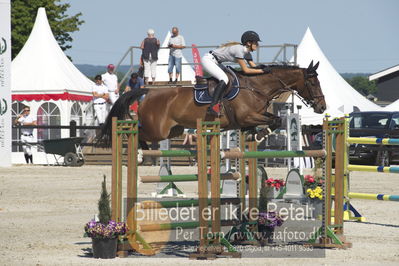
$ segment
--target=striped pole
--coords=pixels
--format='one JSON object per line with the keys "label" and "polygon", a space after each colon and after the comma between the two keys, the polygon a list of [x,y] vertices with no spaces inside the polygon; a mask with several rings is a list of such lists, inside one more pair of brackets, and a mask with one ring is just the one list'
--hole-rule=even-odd
{"label": "striped pole", "polygon": [[[183,175],[185,174],[181,175],[171,175],[151,176],[142,176],[141,178],[141,182],[144,183],[165,182],[183,182],[198,181],[198,174],[189,174]],[[240,173],[236,172],[234,173],[224,173],[220,175],[221,180],[237,180],[241,177]],[[208,175],[208,179],[210,179],[211,175],[209,173]]]}
{"label": "striped pole", "polygon": [[281,158],[304,157],[324,157],[326,154],[325,150],[305,150],[303,151],[251,151],[247,152],[237,151],[229,151],[221,152],[221,157],[224,158],[230,159],[241,158]]}
{"label": "striped pole", "polygon": [[372,144],[393,145],[399,145],[399,139],[383,138],[363,138],[350,137],[346,140],[350,144]]}
{"label": "striped pole", "polygon": [[390,167],[376,166],[358,165],[348,165],[348,170],[351,171],[358,171],[375,172],[394,173],[399,173],[399,167]]}
{"label": "striped pole", "polygon": [[360,199],[376,200],[391,201],[399,201],[399,195],[395,195],[379,194],[358,193],[349,192],[349,198]]}

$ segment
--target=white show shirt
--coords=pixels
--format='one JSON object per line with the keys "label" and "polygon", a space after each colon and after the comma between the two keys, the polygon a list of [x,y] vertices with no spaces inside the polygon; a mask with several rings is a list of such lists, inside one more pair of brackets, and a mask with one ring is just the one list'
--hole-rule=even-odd
{"label": "white show shirt", "polygon": [[112,73],[111,75],[109,72],[105,72],[107,73],[102,74],[102,80],[104,84],[107,88],[109,92],[113,92],[114,93],[118,86],[117,76],[114,74]]}
{"label": "white show shirt", "polygon": [[247,48],[240,44],[236,44],[238,45],[225,46],[214,49],[212,53],[217,56],[217,58],[219,61],[219,63],[226,62],[236,62],[236,59],[243,59],[247,56],[246,55],[250,54]]}
{"label": "white show shirt", "polygon": [[[27,123],[31,123],[37,120],[35,116],[31,114],[27,115],[29,116],[23,116],[18,119],[18,122],[22,125],[26,124]],[[21,131],[22,134],[27,135],[33,134],[33,128],[23,128]]]}
{"label": "white show shirt", "polygon": [[[92,92],[95,92],[99,94],[105,94],[109,93],[107,88],[106,86],[102,84],[98,85],[99,84],[94,84],[92,87]],[[93,103],[97,104],[101,103],[105,103],[106,101],[105,99],[101,97],[97,97],[93,96]]]}

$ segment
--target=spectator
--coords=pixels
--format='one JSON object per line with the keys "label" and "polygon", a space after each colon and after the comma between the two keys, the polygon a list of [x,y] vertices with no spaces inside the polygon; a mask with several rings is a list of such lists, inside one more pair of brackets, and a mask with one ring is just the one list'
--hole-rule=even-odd
{"label": "spectator", "polygon": [[144,65],[142,56],[140,56],[140,59],[139,68],[137,72],[139,77],[144,78]]}
{"label": "spectator", "polygon": [[149,29],[147,32],[148,37],[143,40],[141,44],[141,49],[143,50],[142,55],[144,66],[144,78],[145,84],[149,84],[149,78],[151,75],[152,79],[152,82],[154,82],[156,77],[156,69],[158,57],[158,52],[160,45],[160,43],[158,39],[154,37],[155,33],[153,29]]}
{"label": "spectator", "polygon": [[[20,138],[24,145],[22,146],[23,148],[24,155],[27,165],[29,162],[33,164],[33,158],[31,149],[31,145],[28,143],[33,143],[33,128],[22,128],[21,131],[21,138]],[[17,117],[14,122],[15,125],[19,125],[28,126],[37,125],[37,120],[35,116],[30,113],[30,108],[29,106],[25,106],[22,113],[18,116]]]}
{"label": "spectator", "polygon": [[[185,137],[182,145],[188,145],[189,150],[191,150],[191,149],[194,144],[194,142],[197,138],[196,134],[194,129],[185,129]],[[196,163],[195,158],[189,157],[189,162],[190,166],[192,166],[196,165]]]}
{"label": "spectator", "polygon": [[112,106],[115,103],[119,96],[119,89],[117,76],[114,73],[115,66],[113,64],[109,64],[107,67],[107,72],[103,74],[102,75],[102,80],[104,84],[107,88],[109,93],[109,101]]}
{"label": "spectator", "polygon": [[132,72],[131,77],[128,82],[125,89],[125,92],[130,91],[138,90],[142,88],[144,88],[144,80],[140,77],[139,77],[138,73],[133,73]]}
{"label": "spectator", "polygon": [[183,143],[183,145],[187,145],[187,144],[191,146],[192,146],[197,137],[196,138],[195,130],[193,129],[188,129],[186,130],[185,131],[185,137]]}
{"label": "spectator", "polygon": [[109,93],[107,88],[104,84],[103,86],[102,76],[98,74],[95,78],[95,83],[92,88],[93,100],[94,111],[99,125],[101,126],[104,124],[106,117],[106,103],[109,97]]}
{"label": "spectator", "polygon": [[173,73],[173,69],[175,65],[176,69],[176,74],[175,78],[174,83],[176,83],[178,79],[181,72],[182,56],[182,49],[185,48],[185,41],[183,36],[179,35],[179,31],[177,27],[173,27],[172,30],[172,35],[169,41],[168,46],[170,49],[169,59],[168,63],[169,83],[172,83]]}

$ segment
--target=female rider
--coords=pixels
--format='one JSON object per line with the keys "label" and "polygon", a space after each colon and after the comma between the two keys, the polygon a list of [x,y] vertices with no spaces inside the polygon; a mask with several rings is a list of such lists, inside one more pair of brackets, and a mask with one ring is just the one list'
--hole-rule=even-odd
{"label": "female rider", "polygon": [[204,68],[208,73],[219,81],[214,91],[213,98],[211,103],[207,110],[207,113],[215,116],[219,116],[220,110],[219,102],[227,86],[229,80],[226,74],[219,65],[224,62],[229,62],[238,63],[245,74],[261,74],[266,72],[262,69],[255,69],[256,65],[253,61],[250,53],[256,50],[260,41],[259,35],[253,31],[245,31],[241,38],[241,43],[235,42],[225,44],[204,55],[202,58],[202,64]]}

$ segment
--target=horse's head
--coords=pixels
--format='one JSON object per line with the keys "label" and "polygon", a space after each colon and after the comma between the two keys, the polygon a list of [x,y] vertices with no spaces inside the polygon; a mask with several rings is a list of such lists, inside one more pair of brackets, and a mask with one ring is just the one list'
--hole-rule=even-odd
{"label": "horse's head", "polygon": [[303,69],[304,79],[304,90],[300,94],[309,105],[313,108],[316,113],[323,113],[326,109],[326,104],[325,99],[320,86],[320,83],[317,77],[318,75],[316,71],[319,65],[318,61],[313,67],[313,60],[307,69]]}

